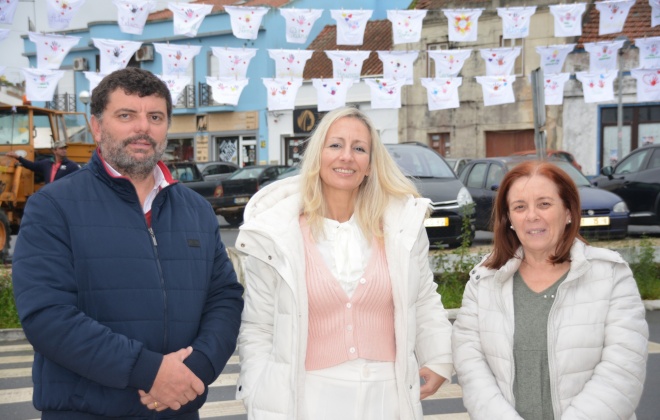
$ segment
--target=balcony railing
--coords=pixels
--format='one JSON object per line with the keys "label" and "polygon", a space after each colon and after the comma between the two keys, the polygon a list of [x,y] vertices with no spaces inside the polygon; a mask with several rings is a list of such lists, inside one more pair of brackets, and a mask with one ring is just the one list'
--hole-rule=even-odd
{"label": "balcony railing", "polygon": [[213,106],[214,104],[211,87],[206,83],[198,82],[199,98],[199,106]]}
{"label": "balcony railing", "polygon": [[76,98],[75,94],[59,94],[54,96],[52,101],[46,102],[45,107],[49,109],[71,112],[77,112]]}
{"label": "balcony railing", "polygon": [[175,105],[176,108],[195,108],[196,98],[194,85],[187,85],[184,89]]}
{"label": "balcony railing", "polygon": [[206,106],[229,106],[228,104],[216,102],[213,97],[212,88],[208,84],[199,82],[198,86],[199,92],[199,105],[197,105],[201,107]]}

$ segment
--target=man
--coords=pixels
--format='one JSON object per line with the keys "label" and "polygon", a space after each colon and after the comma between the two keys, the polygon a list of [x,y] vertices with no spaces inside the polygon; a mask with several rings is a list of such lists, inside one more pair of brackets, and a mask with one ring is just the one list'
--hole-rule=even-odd
{"label": "man", "polygon": [[64,141],[54,142],[53,149],[53,158],[33,162],[24,158],[19,156],[16,152],[10,151],[5,155],[15,159],[28,169],[43,176],[44,182],[48,184],[80,169],[80,167],[77,163],[72,161],[67,158],[67,146]]}
{"label": "man", "polygon": [[[25,211],[13,259],[13,280],[17,307],[24,330],[35,351],[33,374],[35,407],[42,412],[42,419],[88,420],[165,418],[172,419],[197,419],[210,384],[218,377],[234,350],[240,322],[242,290],[220,238],[218,221],[207,201],[193,191],[176,182],[160,159],[166,147],[172,107],[169,89],[153,73],[129,67],[106,76],[94,90],[91,99],[92,131],[98,146],[89,164],[69,177],[45,187],[31,197]],[[156,417],[153,411],[167,411]]]}

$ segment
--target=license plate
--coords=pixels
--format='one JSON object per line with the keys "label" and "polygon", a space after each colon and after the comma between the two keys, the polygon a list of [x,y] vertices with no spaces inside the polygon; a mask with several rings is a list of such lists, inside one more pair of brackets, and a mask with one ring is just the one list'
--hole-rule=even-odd
{"label": "license plate", "polygon": [[249,201],[249,197],[238,197],[234,199],[235,204],[244,204],[248,202]]}
{"label": "license plate", "polygon": [[445,227],[449,225],[449,218],[427,218],[424,223],[425,227]]}
{"label": "license plate", "polygon": [[581,222],[580,226],[584,227],[595,226],[606,226],[610,225],[610,220],[609,216],[604,216],[606,217],[585,217],[581,218]]}

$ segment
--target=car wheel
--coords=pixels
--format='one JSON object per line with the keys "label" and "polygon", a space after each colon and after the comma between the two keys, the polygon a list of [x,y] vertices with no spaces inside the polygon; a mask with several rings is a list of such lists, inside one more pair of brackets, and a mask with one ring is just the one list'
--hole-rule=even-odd
{"label": "car wheel", "polygon": [[244,214],[241,213],[237,214],[229,215],[225,216],[225,220],[232,226],[239,226],[243,221],[243,215]]}
{"label": "car wheel", "polygon": [[11,230],[9,220],[5,212],[0,209],[0,263],[4,263],[9,254],[10,242]]}

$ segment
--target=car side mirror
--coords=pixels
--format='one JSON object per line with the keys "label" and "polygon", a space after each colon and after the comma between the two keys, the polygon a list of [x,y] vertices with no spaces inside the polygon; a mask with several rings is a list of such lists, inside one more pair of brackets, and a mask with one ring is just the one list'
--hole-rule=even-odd
{"label": "car side mirror", "polygon": [[611,179],[614,172],[614,168],[611,166],[606,166],[601,169],[601,174],[606,176]]}
{"label": "car side mirror", "polygon": [[492,185],[491,185],[490,189],[493,191],[497,191],[499,188],[499,184],[494,184]]}

